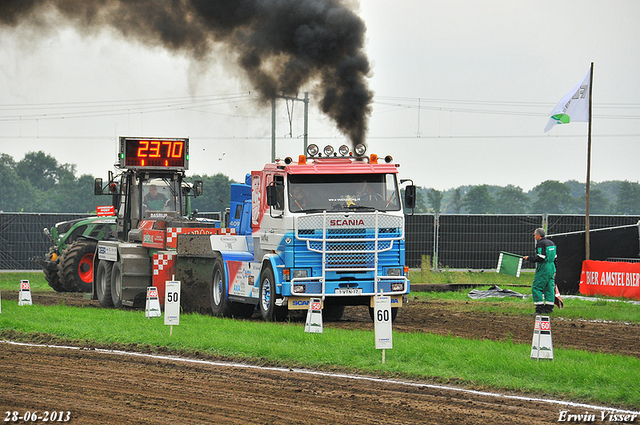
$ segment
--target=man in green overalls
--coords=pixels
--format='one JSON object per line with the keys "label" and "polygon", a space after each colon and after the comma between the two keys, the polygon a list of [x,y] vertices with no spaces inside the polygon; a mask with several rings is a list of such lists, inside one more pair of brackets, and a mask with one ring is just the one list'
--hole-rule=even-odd
{"label": "man in green overalls", "polygon": [[532,285],[532,294],[535,307],[535,314],[547,314],[553,311],[555,296],[555,277],[556,269],[555,265],[556,253],[556,246],[552,241],[546,238],[544,229],[539,228],[534,231],[534,237],[537,241],[534,255],[530,256],[524,256],[523,259],[536,263],[536,268]]}

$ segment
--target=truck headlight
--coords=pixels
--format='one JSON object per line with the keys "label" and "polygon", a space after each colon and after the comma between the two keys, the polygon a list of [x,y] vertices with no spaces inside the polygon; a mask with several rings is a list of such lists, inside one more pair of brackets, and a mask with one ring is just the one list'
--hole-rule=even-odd
{"label": "truck headlight", "polygon": [[402,268],[391,268],[387,269],[387,275],[390,276],[402,276],[402,272],[403,272]]}
{"label": "truck headlight", "polygon": [[319,152],[319,147],[315,144],[310,144],[307,148],[307,154],[312,157],[316,156]]}
{"label": "truck headlight", "polygon": [[292,289],[292,293],[298,294],[305,293],[306,291],[306,286],[303,284],[294,284]]}
{"label": "truck headlight", "polygon": [[293,277],[294,279],[301,278],[306,278],[308,277],[308,273],[307,270],[293,270]]}

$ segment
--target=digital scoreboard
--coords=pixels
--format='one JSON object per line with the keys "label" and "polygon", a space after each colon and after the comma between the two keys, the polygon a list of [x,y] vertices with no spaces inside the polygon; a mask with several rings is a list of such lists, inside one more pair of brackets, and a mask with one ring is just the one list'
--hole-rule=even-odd
{"label": "digital scoreboard", "polygon": [[188,152],[189,138],[164,139],[124,137],[120,137],[119,167],[129,169],[161,169],[184,170],[188,169],[189,151]]}

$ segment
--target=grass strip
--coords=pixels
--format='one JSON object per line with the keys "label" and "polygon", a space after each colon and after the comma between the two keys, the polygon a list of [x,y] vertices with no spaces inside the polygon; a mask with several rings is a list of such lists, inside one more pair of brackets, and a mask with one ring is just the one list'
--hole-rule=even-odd
{"label": "grass strip", "polygon": [[481,389],[511,390],[523,393],[540,394],[627,408],[637,408],[640,404],[640,360],[636,358],[566,349],[554,349],[555,361],[537,361],[530,359],[530,345],[503,341],[474,340],[421,333],[393,333],[393,350],[387,350],[386,363],[381,364],[381,352],[374,348],[374,332],[325,328],[323,334],[305,334],[303,323],[269,323],[216,318],[197,314],[181,315],[179,326],[174,326],[172,337],[161,318],[145,319],[143,311],[116,310],[61,306],[18,306],[17,301],[3,301],[0,317],[0,331],[2,335],[21,333],[43,333],[74,341],[94,341],[98,344],[137,344],[150,347],[163,347],[183,353],[204,353],[209,356],[286,366],[339,370],[389,376],[398,376],[443,383],[454,383]]}

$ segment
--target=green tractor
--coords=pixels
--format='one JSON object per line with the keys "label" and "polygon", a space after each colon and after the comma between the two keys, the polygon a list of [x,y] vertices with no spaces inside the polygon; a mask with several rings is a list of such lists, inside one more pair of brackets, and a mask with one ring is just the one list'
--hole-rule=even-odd
{"label": "green tractor", "polygon": [[53,289],[58,292],[91,292],[93,277],[93,258],[99,240],[107,240],[115,238],[116,216],[101,217],[95,216],[57,223],[51,230],[45,228],[44,232],[49,238],[52,244],[49,251],[43,258],[39,257],[31,259],[43,267],[46,280]]}

